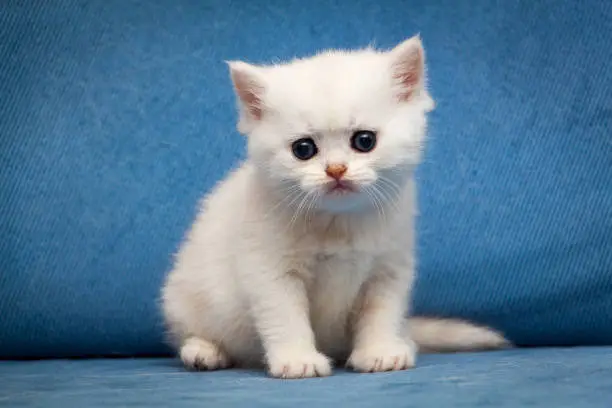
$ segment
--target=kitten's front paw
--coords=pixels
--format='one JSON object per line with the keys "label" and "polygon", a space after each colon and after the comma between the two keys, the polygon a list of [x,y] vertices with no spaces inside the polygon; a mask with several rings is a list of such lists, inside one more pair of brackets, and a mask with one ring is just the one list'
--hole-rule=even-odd
{"label": "kitten's front paw", "polygon": [[412,343],[401,340],[390,342],[381,342],[372,344],[368,344],[354,349],[347,363],[348,366],[359,372],[377,372],[403,370],[414,367],[416,358],[416,346]]}
{"label": "kitten's front paw", "polygon": [[230,362],[226,353],[214,344],[205,340],[193,337],[186,340],[180,351],[180,356],[186,368],[197,370],[214,370],[222,368],[226,368],[230,366]]}
{"label": "kitten's front paw", "polygon": [[314,350],[297,350],[288,350],[280,352],[271,353],[268,359],[268,371],[271,376],[276,378],[291,379],[329,376],[332,372],[331,362],[328,357]]}

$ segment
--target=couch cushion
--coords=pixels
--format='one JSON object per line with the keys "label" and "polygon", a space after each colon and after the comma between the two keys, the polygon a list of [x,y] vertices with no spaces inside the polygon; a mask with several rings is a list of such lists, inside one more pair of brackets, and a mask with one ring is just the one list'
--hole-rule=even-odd
{"label": "couch cushion", "polygon": [[159,287],[199,199],[243,154],[243,141],[234,128],[234,101],[224,60],[241,58],[260,62],[310,53],[320,48],[363,46],[373,41],[386,48],[420,31],[428,51],[431,90],[439,105],[432,116],[431,139],[420,174],[420,273],[415,300],[417,312],[463,316],[496,326],[520,344],[603,344],[612,342],[612,140],[612,69],[612,5],[610,1],[535,0],[528,2],[362,0],[301,2],[297,0],[240,2],[187,0],[156,2],[10,1],[0,4],[0,156],[2,165],[0,227],[0,357],[166,353],[157,303]]}
{"label": "couch cushion", "polygon": [[255,407],[321,406],[328,407],[400,407],[409,408],[454,407],[468,408],[567,407],[609,408],[612,397],[612,377],[608,375],[612,348],[584,348],[563,350],[545,349],[473,354],[423,356],[417,369],[403,372],[376,374],[356,374],[338,370],[332,378],[282,381],[267,378],[262,372],[238,371],[231,370],[212,373],[192,373],[184,371],[173,359],[114,359],[26,362],[0,362],[0,406],[29,408],[37,407],[56,408],[70,406],[91,408],[106,407]]}

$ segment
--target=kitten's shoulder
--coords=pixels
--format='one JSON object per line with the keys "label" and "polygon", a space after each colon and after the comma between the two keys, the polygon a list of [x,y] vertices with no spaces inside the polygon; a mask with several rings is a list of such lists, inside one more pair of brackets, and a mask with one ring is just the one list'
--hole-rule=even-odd
{"label": "kitten's shoulder", "polygon": [[236,201],[242,201],[244,196],[249,194],[250,181],[254,171],[253,166],[247,162],[242,162],[229,172],[205,195],[202,204],[202,211],[211,207],[224,206],[232,203]]}
{"label": "kitten's shoulder", "polygon": [[250,179],[254,168],[247,162],[243,162],[237,166],[232,170],[209,191],[204,195],[199,205],[197,216],[192,228],[192,236],[194,231],[204,230],[208,231],[222,227],[226,228],[241,217],[245,210],[245,203],[248,203]]}

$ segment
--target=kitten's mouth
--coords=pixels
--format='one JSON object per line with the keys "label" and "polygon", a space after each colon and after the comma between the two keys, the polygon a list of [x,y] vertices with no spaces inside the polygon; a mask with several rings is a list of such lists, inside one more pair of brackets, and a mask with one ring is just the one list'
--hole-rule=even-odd
{"label": "kitten's mouth", "polygon": [[326,188],[326,194],[340,195],[352,193],[357,192],[357,188],[354,183],[347,181],[337,180],[339,181],[330,182]]}

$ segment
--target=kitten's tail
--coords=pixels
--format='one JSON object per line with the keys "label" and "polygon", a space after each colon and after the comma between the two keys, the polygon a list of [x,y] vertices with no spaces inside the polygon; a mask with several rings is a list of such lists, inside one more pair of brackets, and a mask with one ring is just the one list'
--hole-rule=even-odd
{"label": "kitten's tail", "polygon": [[420,317],[409,317],[408,322],[409,334],[411,338],[419,347],[419,352],[430,353],[459,352],[470,351],[494,350],[507,348],[511,348],[512,344],[501,334],[492,329],[467,322],[453,319],[443,319]]}

